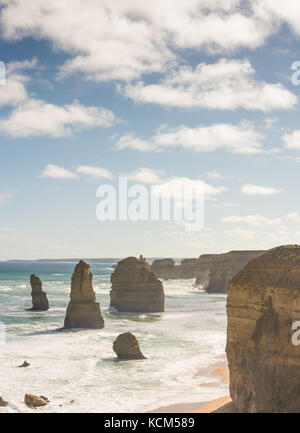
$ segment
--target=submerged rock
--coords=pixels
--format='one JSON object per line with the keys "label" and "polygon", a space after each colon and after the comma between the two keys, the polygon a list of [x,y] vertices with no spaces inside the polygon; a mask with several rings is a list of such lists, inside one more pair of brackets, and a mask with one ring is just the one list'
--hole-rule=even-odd
{"label": "submerged rock", "polygon": [[0,407],[6,407],[8,404],[7,400],[6,402],[0,395]]}
{"label": "submerged rock", "polygon": [[140,350],[138,341],[134,335],[129,332],[125,332],[127,333],[120,334],[114,342],[113,345],[113,349],[117,355],[118,359],[124,360],[128,360],[147,359]]}
{"label": "submerged rock", "polygon": [[242,412],[300,412],[300,387],[298,381],[300,374],[300,348],[292,341],[293,323],[300,320],[300,246],[283,246],[271,250],[253,260],[233,278],[229,285],[227,304],[228,327],[227,332],[227,344],[226,349],[230,374],[230,394],[236,408]]}
{"label": "submerged rock", "polygon": [[99,303],[96,302],[96,296],[92,284],[92,274],[90,271],[90,265],[81,260],[76,266],[71,281],[71,288],[70,301],[66,313],[64,324],[64,329],[75,328],[81,328],[100,329],[104,327],[104,321],[101,312]]}
{"label": "submerged rock", "polygon": [[33,305],[31,309],[29,310],[38,311],[47,311],[49,308],[49,304],[46,293],[42,290],[42,283],[40,279],[36,276],[33,273],[30,277],[30,282],[32,290],[31,292]]}
{"label": "submerged rock", "polygon": [[164,291],[161,281],[151,272],[149,264],[143,260],[139,260],[134,257],[129,257],[119,262],[115,270],[111,276],[112,287],[110,293],[110,306],[115,308],[121,312],[164,312]]}
{"label": "submerged rock", "polygon": [[31,365],[25,360],[24,363],[18,366],[20,368],[25,368]]}
{"label": "submerged rock", "polygon": [[30,394],[25,394],[24,401],[24,402],[29,408],[33,408],[40,407],[47,405],[48,401],[49,400],[44,397],[40,396],[40,397]]}

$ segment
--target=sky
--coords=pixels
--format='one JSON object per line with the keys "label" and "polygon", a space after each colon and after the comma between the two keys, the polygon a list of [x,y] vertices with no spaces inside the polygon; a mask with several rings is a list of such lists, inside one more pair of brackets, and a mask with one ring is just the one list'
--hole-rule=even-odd
{"label": "sky", "polygon": [[[221,253],[236,249],[268,249],[279,245],[300,243],[299,165],[300,161],[300,49],[300,3],[296,0],[165,0],[146,2],[135,0],[46,0],[0,0],[0,60],[5,66],[5,82],[0,80],[0,260],[81,257],[125,257],[142,253],[147,257],[196,257],[204,253]],[[204,224],[201,230],[189,231],[178,221],[127,220],[99,221],[96,210],[100,200],[96,193],[100,185],[112,185],[118,193],[119,176],[126,176],[130,185],[159,185],[162,190],[177,191],[179,185],[200,186],[204,191]]]}

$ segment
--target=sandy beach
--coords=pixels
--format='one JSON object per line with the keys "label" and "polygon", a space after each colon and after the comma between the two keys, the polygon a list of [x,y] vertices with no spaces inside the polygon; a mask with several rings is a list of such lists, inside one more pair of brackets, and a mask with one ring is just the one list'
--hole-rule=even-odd
{"label": "sandy beach", "polygon": [[[229,395],[228,395],[210,401],[197,403],[184,403],[174,404],[166,406],[162,406],[149,412],[153,413],[208,413],[213,412],[221,408],[226,405],[232,401]],[[229,371],[227,366],[217,368],[212,371],[212,375],[218,376],[222,383],[229,384]]]}

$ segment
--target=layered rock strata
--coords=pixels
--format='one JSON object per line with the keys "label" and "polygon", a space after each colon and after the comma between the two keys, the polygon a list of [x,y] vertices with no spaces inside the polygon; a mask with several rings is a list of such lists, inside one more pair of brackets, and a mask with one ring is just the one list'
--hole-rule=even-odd
{"label": "layered rock strata", "polygon": [[150,269],[149,264],[143,260],[139,260],[134,257],[129,257],[119,262],[111,277],[111,281],[112,285],[110,293],[110,306],[121,312],[164,312],[164,290],[161,282]]}
{"label": "layered rock strata", "polygon": [[134,335],[129,332],[125,332],[127,333],[120,334],[114,342],[113,345],[113,350],[117,355],[118,359],[123,360],[127,360],[146,359],[142,353],[140,349],[138,341]]}
{"label": "layered rock strata", "polygon": [[176,265],[174,260],[170,258],[165,259],[160,259],[154,260],[151,266],[152,271],[158,278],[167,279],[186,279],[195,278],[196,270],[198,259],[186,259],[182,260],[180,264]]}
{"label": "layered rock strata", "polygon": [[196,278],[195,283],[195,285],[200,286],[201,286],[202,289],[206,289],[209,283],[209,275],[210,265],[212,261],[213,257],[218,256],[215,254],[204,254],[199,257],[199,258],[197,262],[195,273]]}
{"label": "layered rock strata", "polygon": [[228,321],[226,350],[230,374],[230,394],[236,408],[242,412],[300,412],[300,388],[298,379],[300,375],[300,345],[299,330],[300,324],[294,323],[300,321],[300,246],[283,246],[271,250],[253,260],[233,278],[229,285],[227,304],[227,311]]}
{"label": "layered rock strata", "polygon": [[38,311],[47,311],[49,308],[49,304],[46,293],[42,290],[42,283],[40,279],[36,276],[33,273],[30,277],[30,282],[32,290],[31,293],[33,307],[29,310]]}
{"label": "layered rock strata", "polygon": [[90,271],[90,266],[82,260],[76,265],[71,282],[71,288],[70,301],[66,313],[64,324],[64,329],[75,328],[81,328],[100,329],[104,327],[104,321],[101,312],[99,303],[96,302],[96,297],[92,283],[92,274]]}
{"label": "layered rock strata", "polygon": [[209,280],[207,288],[207,292],[212,293],[227,293],[229,281],[254,258],[260,256],[265,251],[257,251],[254,250],[250,251],[233,251],[223,254],[213,255],[210,262],[209,269]]}

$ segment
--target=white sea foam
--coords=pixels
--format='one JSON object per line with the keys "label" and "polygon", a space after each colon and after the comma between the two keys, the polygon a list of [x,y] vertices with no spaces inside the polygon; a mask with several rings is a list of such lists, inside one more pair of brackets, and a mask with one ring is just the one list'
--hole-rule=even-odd
{"label": "white sea foam", "polygon": [[[50,281],[48,295],[51,308],[48,312],[38,313],[23,310],[23,304],[28,297],[21,296],[17,288],[13,293],[12,301],[4,301],[0,312],[7,322],[7,344],[1,347],[0,375],[1,379],[1,396],[11,403],[7,408],[1,408],[1,412],[27,412],[31,411],[24,405],[24,394],[27,392],[39,395],[45,395],[51,400],[48,405],[38,410],[38,412],[130,412],[151,410],[157,407],[175,403],[202,402],[228,394],[228,386],[211,374],[216,364],[222,365],[226,362],[224,353],[226,333],[225,295],[208,295],[193,287],[191,280],[171,280],[164,282],[166,297],[166,312],[161,314],[119,314],[108,312],[109,304],[109,294],[101,289],[97,296],[105,319],[105,328],[101,330],[83,330],[71,332],[56,331],[63,325],[65,311],[68,301],[69,283],[65,281],[65,287]],[[134,333],[139,340],[141,348],[147,359],[142,361],[117,362],[111,345],[118,334],[129,331]],[[31,364],[27,369],[17,368],[25,359]],[[15,307],[18,303],[22,304],[20,310]]]}

